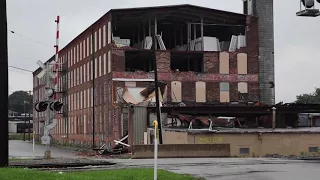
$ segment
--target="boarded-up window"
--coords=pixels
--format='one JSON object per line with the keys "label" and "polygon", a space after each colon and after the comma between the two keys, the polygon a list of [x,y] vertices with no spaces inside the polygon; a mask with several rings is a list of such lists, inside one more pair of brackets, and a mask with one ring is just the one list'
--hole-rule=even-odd
{"label": "boarded-up window", "polygon": [[108,51],[108,65],[107,63],[108,67],[108,73],[112,72],[111,71],[112,64],[110,63],[112,62],[111,59],[111,51]]}
{"label": "boarded-up window", "polygon": [[248,84],[245,82],[239,82],[238,85],[238,91],[241,93],[248,93]]}
{"label": "boarded-up window", "polygon": [[238,53],[237,56],[237,68],[238,74],[247,74],[247,65],[248,67],[247,58],[247,54],[243,53]]}
{"label": "boarded-up window", "polygon": [[246,155],[250,154],[250,149],[248,148],[239,148],[239,151],[240,155]]}
{"label": "boarded-up window", "polygon": [[319,152],[319,147],[309,147],[309,152],[317,152],[315,153]]}
{"label": "boarded-up window", "polygon": [[179,81],[172,81],[171,84],[171,94],[172,102],[181,102],[182,97],[181,96],[181,82]]}
{"label": "boarded-up window", "polygon": [[111,42],[111,33],[112,35],[111,27],[111,23],[109,20],[108,24],[107,29],[108,27],[108,34],[107,32],[108,36],[108,44],[112,43]]}
{"label": "boarded-up window", "polygon": [[196,102],[206,102],[206,86],[205,82],[196,82]]}
{"label": "boarded-up window", "polygon": [[219,57],[220,63],[219,63],[220,65],[219,70],[220,74],[229,74],[229,53],[225,52],[220,52],[220,56]]}
{"label": "boarded-up window", "polygon": [[230,98],[229,87],[229,83],[225,82],[221,82],[220,85],[220,102],[230,102]]}

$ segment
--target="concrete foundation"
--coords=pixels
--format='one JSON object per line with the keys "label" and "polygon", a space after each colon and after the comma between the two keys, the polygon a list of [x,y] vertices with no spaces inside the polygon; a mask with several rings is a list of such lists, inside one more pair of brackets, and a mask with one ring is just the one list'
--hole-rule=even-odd
{"label": "concrete foundation", "polygon": [[51,151],[45,151],[44,156],[45,159],[51,159]]}

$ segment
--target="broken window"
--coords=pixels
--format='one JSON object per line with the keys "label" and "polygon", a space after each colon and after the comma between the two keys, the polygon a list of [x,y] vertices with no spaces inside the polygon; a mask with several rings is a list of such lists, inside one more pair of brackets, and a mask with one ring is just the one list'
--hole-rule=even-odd
{"label": "broken window", "polygon": [[171,94],[172,102],[180,102],[182,101],[181,86],[182,86],[180,81],[172,81],[171,84]]}
{"label": "broken window", "polygon": [[248,84],[245,82],[239,82],[238,85],[239,98],[237,98],[241,101],[246,101],[248,96]]}
{"label": "broken window", "polygon": [[125,71],[134,72],[138,71],[142,71],[149,72],[154,70],[153,54],[152,51],[126,51],[125,54]]}
{"label": "broken window", "polygon": [[227,82],[221,82],[220,85],[220,102],[230,102],[230,96],[229,87],[229,83]]}
{"label": "broken window", "polygon": [[203,54],[201,53],[194,53],[176,52],[172,52],[171,55],[171,59],[170,66],[172,71],[178,71],[186,72],[190,71],[197,72],[204,72],[204,67]]}

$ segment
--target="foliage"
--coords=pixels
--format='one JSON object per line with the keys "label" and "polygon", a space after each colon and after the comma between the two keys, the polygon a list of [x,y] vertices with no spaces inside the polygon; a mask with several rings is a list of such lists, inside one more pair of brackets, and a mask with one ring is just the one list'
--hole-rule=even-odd
{"label": "foliage", "polygon": [[19,113],[20,114],[24,113],[24,103],[27,102],[29,103],[27,104],[26,105],[26,112],[32,111],[32,104],[33,96],[28,94],[28,92],[26,91],[16,91],[9,95],[8,99],[9,103],[9,110],[11,110]]}
{"label": "foliage", "polygon": [[[137,169],[139,168],[131,169],[124,169],[101,171],[77,172],[65,173],[49,172],[37,171],[25,169],[4,168],[0,170],[0,179],[3,180],[21,180],[19,179],[28,180],[86,180],[148,180],[153,179],[153,169],[147,168],[149,169]],[[158,180],[198,180],[188,175],[183,175],[170,172],[163,170],[158,170]]]}
{"label": "foliage", "polygon": [[[23,138],[24,134],[22,133],[20,134],[9,134],[8,138],[10,139],[8,140],[23,140]],[[28,134],[26,134],[26,140],[28,138]]]}
{"label": "foliage", "polygon": [[316,104],[320,104],[320,88],[315,88],[315,91],[313,93],[307,94],[303,94],[296,96],[296,103],[303,103]]}

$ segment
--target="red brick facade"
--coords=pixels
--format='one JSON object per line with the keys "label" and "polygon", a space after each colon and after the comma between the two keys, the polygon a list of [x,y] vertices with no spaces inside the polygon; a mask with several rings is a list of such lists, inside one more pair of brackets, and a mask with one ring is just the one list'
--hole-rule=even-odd
{"label": "red brick facade", "polygon": [[[102,44],[106,40],[106,45],[100,47],[94,54],[94,58],[90,52],[92,44],[91,34],[100,30],[105,31],[104,26],[108,29],[108,23],[111,19],[110,13],[104,16],[73,40],[73,41],[60,51],[59,56],[60,61],[66,57],[68,65],[68,84],[67,93],[60,98],[68,98],[68,103],[64,106],[68,106],[67,118],[62,115],[58,115],[58,124],[51,134],[57,143],[70,143],[76,145],[90,146],[94,136],[96,146],[105,143],[109,143],[114,144],[113,139],[120,139],[123,134],[121,116],[121,107],[116,102],[116,87],[125,87],[125,83],[111,80],[114,78],[137,79],[150,79],[154,78],[153,73],[141,72],[125,72],[125,48],[117,48],[112,45],[108,39],[109,35],[101,36],[97,33],[98,44]],[[247,48],[240,49],[230,54],[230,59],[229,64],[230,70],[230,74],[219,74],[219,52],[203,52],[204,68],[204,73],[184,72],[171,72],[170,67],[170,57],[171,51],[157,51],[158,79],[167,83],[168,102],[172,102],[171,91],[171,81],[180,81],[182,85],[182,101],[191,102],[195,102],[196,98],[196,82],[201,81],[206,83],[206,102],[218,102],[220,97],[220,91],[219,82],[228,82],[230,85],[230,101],[238,101],[238,82],[246,82],[248,85],[248,101],[259,101],[258,62],[258,31],[257,18],[253,17],[248,17],[246,26]],[[248,57],[248,73],[244,75],[237,73],[237,53],[246,53]],[[35,113],[34,123],[36,124],[36,134],[41,134],[41,129],[39,123],[44,117],[43,113]],[[38,97],[36,101],[42,100],[44,96],[43,86],[34,85],[34,94]],[[90,72],[93,70],[91,62],[95,63],[93,59],[100,58],[104,59],[99,64],[96,71],[100,75],[94,79],[94,83],[92,77],[96,72]],[[79,56],[77,47],[81,42],[85,42],[82,46],[81,56],[80,60],[76,60],[75,55]],[[93,84],[95,85],[95,95],[94,104],[95,114],[93,114],[93,108],[91,104],[93,100],[91,95]],[[150,82],[136,82],[136,87],[146,87]],[[93,137],[93,119],[95,119],[95,134]],[[77,71],[77,74],[71,74]],[[35,72],[35,75],[40,72]]]}

